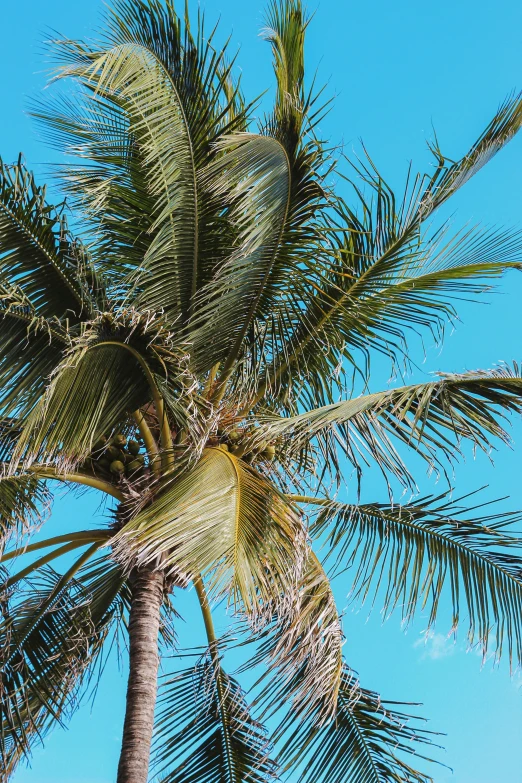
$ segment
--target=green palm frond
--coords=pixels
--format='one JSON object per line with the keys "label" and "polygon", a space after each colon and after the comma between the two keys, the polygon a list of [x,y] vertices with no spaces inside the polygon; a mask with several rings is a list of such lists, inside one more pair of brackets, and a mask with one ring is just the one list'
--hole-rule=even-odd
{"label": "green palm frond", "polygon": [[522,661],[522,564],[518,553],[522,540],[510,532],[510,526],[520,520],[520,513],[480,513],[481,506],[475,509],[459,504],[469,497],[452,500],[445,495],[423,498],[405,505],[373,504],[355,505],[333,502],[321,511],[311,528],[312,536],[326,535],[327,545],[341,567],[352,566],[355,571],[351,590],[354,600],[364,600],[369,596],[376,598],[382,591],[384,614],[400,605],[403,619],[409,622],[418,607],[429,608],[428,628],[433,624],[440,609],[441,596],[447,591],[452,603],[453,613],[451,626],[454,633],[461,622],[462,607],[469,621],[469,645],[480,645],[485,656],[493,638],[497,655],[506,647],[509,660]]}
{"label": "green palm frond", "polygon": [[301,393],[304,399],[320,398],[322,388],[343,360],[355,367],[361,365],[361,356],[368,362],[372,349],[395,361],[408,355],[408,333],[420,333],[426,328],[440,342],[446,325],[457,318],[456,302],[464,297],[474,298],[489,289],[491,279],[502,276],[508,269],[521,269],[522,249],[519,233],[473,228],[448,238],[446,228],[426,238],[413,231],[391,241],[391,247],[380,250],[373,246],[375,240],[381,240],[382,227],[377,218],[375,227],[362,222],[344,205],[337,205],[344,217],[331,233],[333,260],[324,264],[324,272],[315,275],[314,286],[302,291],[302,306],[296,307],[289,300],[275,317],[281,352],[270,359],[261,388],[277,399],[292,386],[296,397]]}
{"label": "green palm frond", "polygon": [[[297,278],[304,277],[305,266],[317,259],[324,222],[324,213],[330,206],[325,180],[334,165],[330,153],[316,137],[314,132],[321,110],[317,108],[318,96],[304,92],[304,40],[307,23],[300,1],[273,4],[270,6],[265,33],[272,46],[278,87],[274,109],[260,128],[261,133],[276,140],[285,151],[287,174],[285,178],[286,200],[270,242],[265,249],[263,264],[256,273],[257,255],[252,258],[253,265],[250,270],[242,269],[241,278],[250,280],[250,293],[241,308],[244,317],[241,326],[235,326],[236,336],[224,362],[216,389],[215,398],[222,396],[227,379],[238,370],[245,360],[252,362],[252,352],[256,353],[259,337],[252,337],[258,327],[271,322],[274,307],[296,286]],[[234,318],[232,297],[222,305],[229,310],[228,319]],[[239,367],[234,366],[241,356]],[[238,308],[239,298],[234,305]],[[216,281],[219,286],[219,272]]]}
{"label": "green palm frond", "polygon": [[[62,168],[64,182],[80,198],[84,189],[93,216],[98,211],[104,248],[115,240],[124,264],[131,264],[131,277],[140,305],[164,310],[172,320],[189,315],[195,290],[212,268],[218,211],[198,192],[197,172],[214,156],[213,141],[223,134],[243,126],[249,107],[230,113],[231,106],[238,106],[239,89],[231,77],[232,64],[226,64],[226,49],[214,51],[212,34],[206,37],[201,19],[194,38],[187,14],[182,22],[171,3],[121,1],[109,14],[107,35],[98,52],[73,41],[57,41],[58,57],[64,62],[58,74],[78,78],[91,93],[78,112],[70,103],[58,118],[52,110],[36,110],[59,143],[73,141],[73,150],[94,163],[83,170],[68,165]],[[117,222],[121,214],[132,221],[128,227]],[[103,139],[109,140],[109,148],[103,149]]]}
{"label": "green palm frond", "polygon": [[[196,166],[199,170],[212,157],[212,144],[221,136],[236,130],[248,117],[250,106],[246,106],[240,90],[232,71],[234,60],[227,61],[227,45],[217,48],[215,40],[216,27],[209,32],[205,31],[203,14],[199,14],[194,32],[187,9],[182,18],[176,12],[172,0],[161,3],[156,0],[150,2],[117,0],[109,17],[107,39],[116,46],[126,42],[133,42],[151,51],[162,65],[176,87],[187,123]],[[243,110],[237,111],[242,104]]]}
{"label": "green palm frond", "polygon": [[307,111],[304,82],[305,72],[305,37],[308,20],[300,0],[290,0],[283,2],[272,0],[268,7],[264,36],[272,46],[273,64],[277,85],[275,105],[270,120],[270,127],[275,136],[282,140],[291,156],[295,153],[301,140],[303,128],[307,121]]}
{"label": "green palm frond", "polygon": [[67,331],[57,322],[39,317],[36,311],[26,299],[20,290],[0,287],[0,405],[4,419],[15,414],[18,421],[22,421],[44,393],[49,376],[59,364],[68,341]]}
{"label": "green palm frond", "polygon": [[[259,299],[272,270],[288,213],[291,187],[291,174],[290,163],[285,148],[275,139],[265,136],[237,133],[221,139],[215,149],[222,154],[201,174],[206,187],[230,212],[229,219],[235,228],[236,248],[210,283],[199,293],[195,319],[194,353],[196,357],[203,352],[203,371],[230,356],[237,357],[259,303]],[[224,373],[230,369],[232,363],[225,363]]]}
{"label": "green palm frond", "polygon": [[32,175],[27,170],[21,160],[15,165],[9,166],[0,160],[0,252],[2,259],[0,282],[8,288],[14,284],[22,292],[38,315],[50,318],[67,318],[76,323],[80,316],[90,312],[93,306],[92,298],[81,276],[88,262],[85,250],[79,242],[72,238],[68,229],[63,205],[56,207],[46,204],[45,189],[37,186]]}
{"label": "green palm frond", "polygon": [[153,503],[128,522],[114,540],[114,551],[123,562],[154,563],[161,554],[162,568],[207,576],[211,590],[218,595],[227,592],[233,604],[240,602],[251,615],[261,611],[264,603],[276,600],[295,585],[299,571],[299,561],[304,544],[304,535],[300,521],[290,505],[276,489],[242,461],[218,448],[208,448],[192,470],[169,482]]}
{"label": "green palm frond", "polygon": [[83,568],[72,581],[64,584],[62,577],[51,569],[44,569],[4,606],[0,626],[0,661],[2,665],[2,683],[0,748],[3,764],[11,771],[20,759],[28,756],[34,744],[40,742],[53,724],[70,716],[78,704],[82,688],[86,683],[101,652],[102,646],[109,633],[114,632],[123,614],[122,593],[125,589],[125,577],[117,566],[98,560]]}
{"label": "green palm frond", "polygon": [[[441,376],[439,380],[361,396],[286,418],[267,418],[257,437],[268,439],[287,438],[289,442],[287,448],[296,454],[307,447],[314,438],[327,437],[333,433],[341,448],[355,465],[359,465],[359,459],[370,455],[385,472],[390,472],[404,483],[410,480],[408,471],[393,441],[408,445],[431,464],[441,464],[442,456],[451,461],[459,452],[461,440],[467,439],[480,448],[487,450],[493,437],[506,441],[508,437],[503,424],[506,412],[521,412],[522,377],[515,363],[512,368],[506,365],[493,370]],[[329,439],[327,443],[333,466],[338,463]]]}
{"label": "green palm frond", "polygon": [[71,205],[84,216],[88,228],[92,229],[97,243],[91,248],[96,257],[97,265],[107,277],[111,298],[121,299],[128,295],[129,287],[127,280],[141,265],[153,238],[150,228],[155,210],[155,202],[148,188],[143,155],[130,130],[129,118],[118,102],[85,87],[78,96],[64,95],[50,97],[33,104],[32,114],[40,123],[44,137],[54,148],[72,158],[80,159],[80,163],[67,163],[56,166],[54,172]]}
{"label": "green palm frond", "polygon": [[257,401],[267,392],[281,399],[291,399],[290,392],[319,404],[325,389],[335,380],[337,368],[343,359],[360,368],[360,353],[367,362],[373,348],[392,358],[408,353],[406,337],[409,329],[429,328],[440,338],[445,322],[456,317],[455,301],[463,296],[479,294],[486,289],[487,280],[500,275],[510,268],[521,268],[520,234],[474,228],[448,237],[448,226],[424,232],[422,225],[435,209],[461,186],[518,132],[522,119],[522,99],[517,95],[504,102],[483,134],[461,160],[451,163],[434,147],[438,167],[433,175],[409,176],[403,197],[399,200],[368,156],[367,163],[351,164],[356,176],[351,181],[354,207],[335,197],[324,231],[323,246],[330,244],[328,257],[306,270],[314,285],[300,285],[288,292],[273,314],[272,339],[279,348],[268,360]]}
{"label": "green palm frond", "polygon": [[430,146],[437,163],[437,169],[431,177],[424,178],[422,189],[423,193],[418,206],[420,217],[424,219],[449,198],[484,166],[516,135],[522,126],[522,93],[514,93],[503,102],[486,128],[463,158],[457,161],[452,161],[442,154],[437,141]]}
{"label": "green palm frond", "polygon": [[430,775],[416,770],[405,761],[406,754],[411,754],[423,761],[432,761],[416,749],[420,745],[432,745],[432,734],[419,726],[420,719],[402,711],[413,705],[396,702],[383,702],[377,693],[361,688],[353,672],[344,664],[336,715],[328,724],[321,724],[316,714],[310,715],[307,720],[296,727],[289,720],[281,727],[289,731],[278,760],[283,770],[292,774],[291,780],[297,783],[377,783],[434,783]]}
{"label": "green palm frond", "polygon": [[[112,48],[89,56],[92,64],[64,70],[63,75],[80,78],[107,99],[122,104],[129,122],[128,131],[137,140],[147,172],[147,186],[154,203],[154,219],[149,229],[154,236],[135,275],[134,281],[140,292],[136,301],[147,307],[163,307],[173,320],[187,312],[194,291],[197,274],[197,202],[195,165],[187,124],[175,86],[162,64],[150,50],[133,42],[122,42]],[[181,259],[193,259],[190,263],[181,264]]]}
{"label": "green palm frond", "polygon": [[[158,386],[167,380],[171,395],[177,395],[178,409],[182,409],[183,396],[186,383],[190,387],[194,383],[184,367],[185,357],[182,349],[175,346],[163,320],[146,311],[128,310],[101,314],[97,319],[86,324],[82,335],[71,343],[62,361],[48,380],[45,394],[29,415],[20,435],[13,458],[13,467],[22,460],[26,466],[37,460],[42,463],[57,459],[62,468],[87,458],[93,445],[100,436],[126,424],[135,410],[150,401],[157,402]],[[186,421],[181,419],[180,424],[185,425]]]}
{"label": "green palm frond", "polygon": [[57,459],[62,469],[84,460],[92,450],[93,445],[100,436],[127,422],[133,412],[150,399],[147,381],[137,361],[129,356],[125,347],[116,345],[105,345],[100,342],[100,347],[71,352],[56,370],[43,398],[30,414],[19,438],[13,458],[13,468],[22,463],[27,467],[36,462],[51,462]]}
{"label": "green palm frond", "polygon": [[0,557],[5,546],[12,538],[16,538],[35,527],[44,520],[49,509],[51,497],[44,481],[33,475],[11,476],[0,474]]}
{"label": "green palm frond", "polygon": [[252,718],[242,690],[238,682],[225,673],[220,664],[217,672],[210,656],[209,658],[173,676],[164,677],[161,686],[156,734],[156,756],[154,770],[161,783],[266,783],[276,779],[277,767],[268,757],[271,749],[267,734],[262,725]]}

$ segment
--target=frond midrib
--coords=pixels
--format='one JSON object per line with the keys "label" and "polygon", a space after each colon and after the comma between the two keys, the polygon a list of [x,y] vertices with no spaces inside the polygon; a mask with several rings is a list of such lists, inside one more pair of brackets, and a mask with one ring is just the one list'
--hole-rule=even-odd
{"label": "frond midrib", "polygon": [[[520,589],[522,599],[522,579],[520,580],[503,567],[493,561],[488,559],[486,554],[462,543],[451,539],[450,533],[446,534],[423,527],[420,523],[416,523],[412,521],[405,522],[398,518],[385,512],[381,512],[374,506],[381,518],[398,528],[402,525],[410,528],[416,531],[423,537],[430,538],[436,538],[444,542],[454,549],[465,552],[470,558],[480,560],[488,568],[497,569],[504,577],[512,582]],[[347,504],[340,504],[347,508],[352,508],[360,511],[360,507]]]}
{"label": "frond midrib", "polygon": [[58,256],[53,256],[46,247],[42,244],[38,238],[15,214],[0,198],[0,207],[15,226],[23,233],[28,236],[33,243],[44,255],[50,263],[53,269],[57,272],[83,309],[85,302],[72,282],[61,268],[57,261]]}

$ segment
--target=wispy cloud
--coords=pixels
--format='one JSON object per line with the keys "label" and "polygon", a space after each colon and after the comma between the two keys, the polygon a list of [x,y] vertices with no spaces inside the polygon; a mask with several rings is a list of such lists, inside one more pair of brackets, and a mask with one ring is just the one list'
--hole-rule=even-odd
{"label": "wispy cloud", "polygon": [[456,647],[453,637],[432,631],[422,635],[422,637],[415,641],[413,646],[416,648],[423,648],[421,659],[439,660],[450,656],[454,654]]}

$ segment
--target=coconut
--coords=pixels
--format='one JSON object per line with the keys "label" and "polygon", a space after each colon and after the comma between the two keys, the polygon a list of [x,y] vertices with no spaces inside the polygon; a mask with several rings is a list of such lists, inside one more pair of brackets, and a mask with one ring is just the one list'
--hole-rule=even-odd
{"label": "coconut", "polygon": [[231,430],[228,434],[228,437],[229,441],[233,443],[237,443],[241,438],[241,434],[238,430],[234,429],[235,430]]}
{"label": "coconut", "polygon": [[121,433],[117,433],[112,440],[112,443],[116,446],[122,448],[120,447],[125,447],[127,443],[127,439],[126,436]]}
{"label": "coconut", "polygon": [[110,471],[114,474],[121,474],[124,472],[125,468],[124,463],[119,460],[114,460],[110,465]]}
{"label": "coconut", "polygon": [[276,451],[275,446],[271,444],[268,444],[264,449],[262,453],[262,456],[266,459],[270,461],[274,459]]}
{"label": "coconut", "polygon": [[142,469],[142,464],[139,460],[135,459],[133,460],[127,464],[127,471],[128,475],[131,475]]}
{"label": "coconut", "polygon": [[127,445],[128,451],[134,456],[138,455],[140,450],[140,445],[138,441],[134,440],[129,440],[128,444]]}
{"label": "coconut", "polygon": [[106,454],[109,458],[112,462],[113,461],[120,458],[121,452],[121,451],[117,446],[113,445],[109,445],[106,450]]}
{"label": "coconut", "polygon": [[101,469],[105,470],[109,470],[110,468],[111,461],[108,457],[104,456],[97,460],[96,465],[98,467]]}
{"label": "coconut", "polygon": [[105,436],[101,436],[94,444],[92,449],[94,452],[99,451],[104,448],[107,442],[107,438]]}

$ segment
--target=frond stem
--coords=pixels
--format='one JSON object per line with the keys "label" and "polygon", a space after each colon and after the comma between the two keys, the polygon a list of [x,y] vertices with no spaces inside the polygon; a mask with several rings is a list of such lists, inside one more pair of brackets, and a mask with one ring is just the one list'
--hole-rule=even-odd
{"label": "frond stem", "polygon": [[222,670],[220,665],[218,644],[207,594],[200,573],[192,580],[199,600],[205,626],[214,673],[218,695],[218,705],[220,717],[223,728],[223,736],[230,769],[235,769],[234,760],[232,756],[230,745],[230,727],[226,712],[225,701],[226,693],[223,681]]}
{"label": "frond stem", "polygon": [[197,575],[193,580],[194,585],[199,601],[204,622],[208,642],[213,658],[215,653],[217,656],[217,640],[210,607],[207,594],[205,589],[201,575]]}
{"label": "frond stem", "polygon": [[160,476],[161,468],[159,460],[159,454],[156,442],[142,412],[138,410],[134,412],[133,416],[141,436],[144,442],[152,469],[157,476]]}
{"label": "frond stem", "polygon": [[[16,574],[12,576],[4,583],[3,587],[8,588],[17,583],[31,573],[57,558],[73,550],[86,545],[89,541],[82,540],[70,542],[53,550],[30,564]],[[97,540],[94,545],[98,549],[104,542],[104,540]]]}
{"label": "frond stem", "polygon": [[100,490],[122,502],[124,498],[124,494],[109,482],[95,477],[80,473],[72,472],[60,473],[55,469],[50,467],[34,465],[29,468],[30,471],[35,473],[38,477],[45,479],[55,480],[83,485]]}
{"label": "frond stem", "polygon": [[108,530],[92,531],[87,530],[74,533],[60,535],[13,550],[0,557],[0,564],[21,555],[49,547],[58,544],[70,542],[83,542],[86,544],[109,539],[114,533]]}
{"label": "frond stem", "polygon": [[295,503],[305,504],[320,505],[329,505],[334,502],[327,498],[322,498],[312,497],[300,495],[285,495],[289,500]]}

